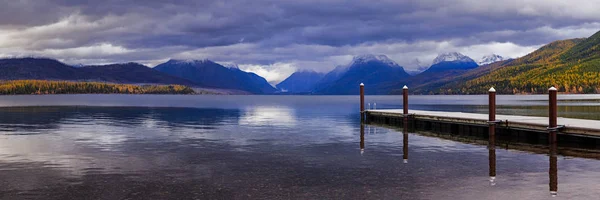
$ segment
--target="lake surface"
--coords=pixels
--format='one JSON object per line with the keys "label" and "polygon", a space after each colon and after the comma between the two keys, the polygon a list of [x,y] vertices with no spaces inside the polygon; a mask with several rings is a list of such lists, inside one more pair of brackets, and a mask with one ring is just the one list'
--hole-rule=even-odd
{"label": "lake surface", "polygon": [[[559,145],[558,155],[549,156],[551,148],[528,151],[497,147],[494,152],[496,157],[496,180],[490,183],[488,145],[466,143],[416,132],[405,133],[401,130],[365,125],[361,129],[358,96],[184,96],[162,95],[50,95],[46,96],[0,96],[0,199],[546,199],[550,198],[552,158],[556,159],[558,179],[558,199],[597,199],[600,194],[600,160],[563,156]],[[487,96],[410,96],[410,109],[487,113]],[[559,96],[559,116],[600,120],[600,94]],[[546,115],[547,96],[541,95],[498,96],[498,114]],[[367,96],[365,101],[378,108],[401,108],[401,96]],[[408,148],[408,161],[404,162],[404,147]]]}

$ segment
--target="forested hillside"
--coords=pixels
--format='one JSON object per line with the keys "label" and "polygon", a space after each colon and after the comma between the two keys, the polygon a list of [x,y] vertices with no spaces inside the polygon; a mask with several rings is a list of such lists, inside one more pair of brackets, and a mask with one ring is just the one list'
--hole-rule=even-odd
{"label": "forested hillside", "polygon": [[495,87],[500,94],[514,94],[527,93],[534,94],[545,93],[549,87],[555,86],[560,92],[569,93],[600,93],[600,87],[600,38],[600,32],[584,39],[572,39],[553,42],[523,57],[514,60],[498,62],[472,70],[458,77],[440,80],[414,88],[412,92],[423,94],[485,94],[490,87]]}

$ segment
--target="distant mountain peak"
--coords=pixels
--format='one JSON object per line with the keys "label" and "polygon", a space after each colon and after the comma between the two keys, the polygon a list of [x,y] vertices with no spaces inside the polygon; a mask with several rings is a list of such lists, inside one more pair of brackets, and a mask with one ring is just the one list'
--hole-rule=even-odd
{"label": "distant mountain peak", "polygon": [[481,58],[482,59],[477,62],[479,66],[484,65],[485,65],[493,63],[498,61],[502,61],[506,59],[505,58],[499,55],[495,54],[489,54],[491,55],[486,55]]}
{"label": "distant mountain peak", "polygon": [[475,62],[474,60],[469,57],[462,54],[458,52],[448,52],[440,54],[434,59],[434,60],[432,64],[433,65],[443,62],[450,62],[454,61],[463,62]]}
{"label": "distant mountain peak", "polygon": [[418,58],[415,58],[415,59],[411,61],[409,65],[411,68],[411,70],[405,70],[411,75],[415,75],[421,73],[425,71],[430,67],[423,64]]}
{"label": "distant mountain peak", "polygon": [[373,61],[377,61],[392,66],[399,66],[397,63],[390,59],[385,55],[380,55],[366,54],[362,54],[364,55],[360,55],[354,56],[352,61],[350,65],[365,63]]}
{"label": "distant mountain peak", "polygon": [[238,65],[235,63],[223,63],[222,65],[227,68],[232,69],[240,69]]}
{"label": "distant mountain peak", "polygon": [[201,64],[209,62],[213,62],[211,60],[207,59],[171,59],[166,63],[177,64],[192,64],[190,65],[197,64]]}
{"label": "distant mountain peak", "polygon": [[72,67],[79,68],[87,66],[81,63],[80,63],[78,64],[71,65]]}
{"label": "distant mountain peak", "polygon": [[300,74],[322,74],[324,75],[325,73],[318,72],[314,70],[310,69],[300,69],[296,71],[293,73]]}
{"label": "distant mountain peak", "polygon": [[295,72],[288,77],[283,81],[276,85],[276,88],[282,92],[295,93],[303,93],[310,92],[313,88],[326,74],[315,72],[317,71],[304,69]]}

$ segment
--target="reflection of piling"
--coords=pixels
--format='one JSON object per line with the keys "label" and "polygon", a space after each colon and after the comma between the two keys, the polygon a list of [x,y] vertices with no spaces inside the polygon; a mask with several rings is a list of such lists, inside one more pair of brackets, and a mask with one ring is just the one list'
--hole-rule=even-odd
{"label": "reflection of piling", "polygon": [[557,170],[558,172],[557,165],[557,147],[556,138],[555,136],[552,140],[555,142],[551,142],[550,147],[550,153],[549,157],[550,160],[549,165],[550,163],[549,170],[549,186],[550,192],[552,196],[556,196],[557,195],[558,185],[558,177]]}
{"label": "reflection of piling", "polygon": [[489,171],[490,183],[491,185],[495,185],[496,172],[496,163],[495,140],[496,118],[496,90],[492,87],[489,91],[489,122],[488,120],[489,128],[489,142],[488,146],[489,154]]}
{"label": "reflection of piling", "polygon": [[496,158],[495,143],[493,138],[490,138],[490,146],[488,152],[489,150],[489,171],[490,183],[492,186],[495,185],[496,173]]}
{"label": "reflection of piling", "polygon": [[557,89],[552,86],[549,90],[549,128],[548,126],[549,134],[549,145],[550,149],[549,160],[550,158],[549,165],[549,189],[552,196],[556,196],[558,188],[557,189],[558,184],[557,167],[557,133],[558,129],[557,118]]}
{"label": "reflection of piling", "polygon": [[361,123],[360,132],[360,150],[361,156],[364,152],[365,145],[364,140],[364,134],[365,136],[364,127],[366,125],[362,124]]}
{"label": "reflection of piling", "polygon": [[365,115],[364,111],[365,111],[364,105],[365,107],[364,90],[364,85],[362,82],[360,85],[360,107],[361,121],[364,121]]}
{"label": "reflection of piling", "polygon": [[404,119],[403,136],[403,161],[404,163],[408,163],[408,121],[406,117]]}

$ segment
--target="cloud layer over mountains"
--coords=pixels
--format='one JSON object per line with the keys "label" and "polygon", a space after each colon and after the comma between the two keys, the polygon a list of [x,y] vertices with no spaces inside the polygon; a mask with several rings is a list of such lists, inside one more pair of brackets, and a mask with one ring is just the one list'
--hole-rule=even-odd
{"label": "cloud layer over mountains", "polygon": [[558,0],[508,0],[504,1],[460,0],[445,1],[429,0],[376,1],[364,0],[350,1],[328,0],[285,1],[259,0],[197,1],[191,0],[169,1],[155,0],[108,1],[34,0],[13,1],[3,0],[0,10],[0,57],[21,56],[37,56],[54,57],[71,64],[94,64],[135,61],[153,66],[170,58],[191,59],[207,58],[220,62],[236,63],[243,69],[254,71],[274,82],[286,77],[296,69],[330,70],[337,65],[349,63],[353,55],[369,53],[376,54],[385,54],[408,69],[413,69],[416,58],[427,66],[439,53],[457,51],[476,59],[493,53],[508,57],[518,57],[530,52],[542,45],[555,40],[588,36],[600,29],[599,0],[566,1]]}

